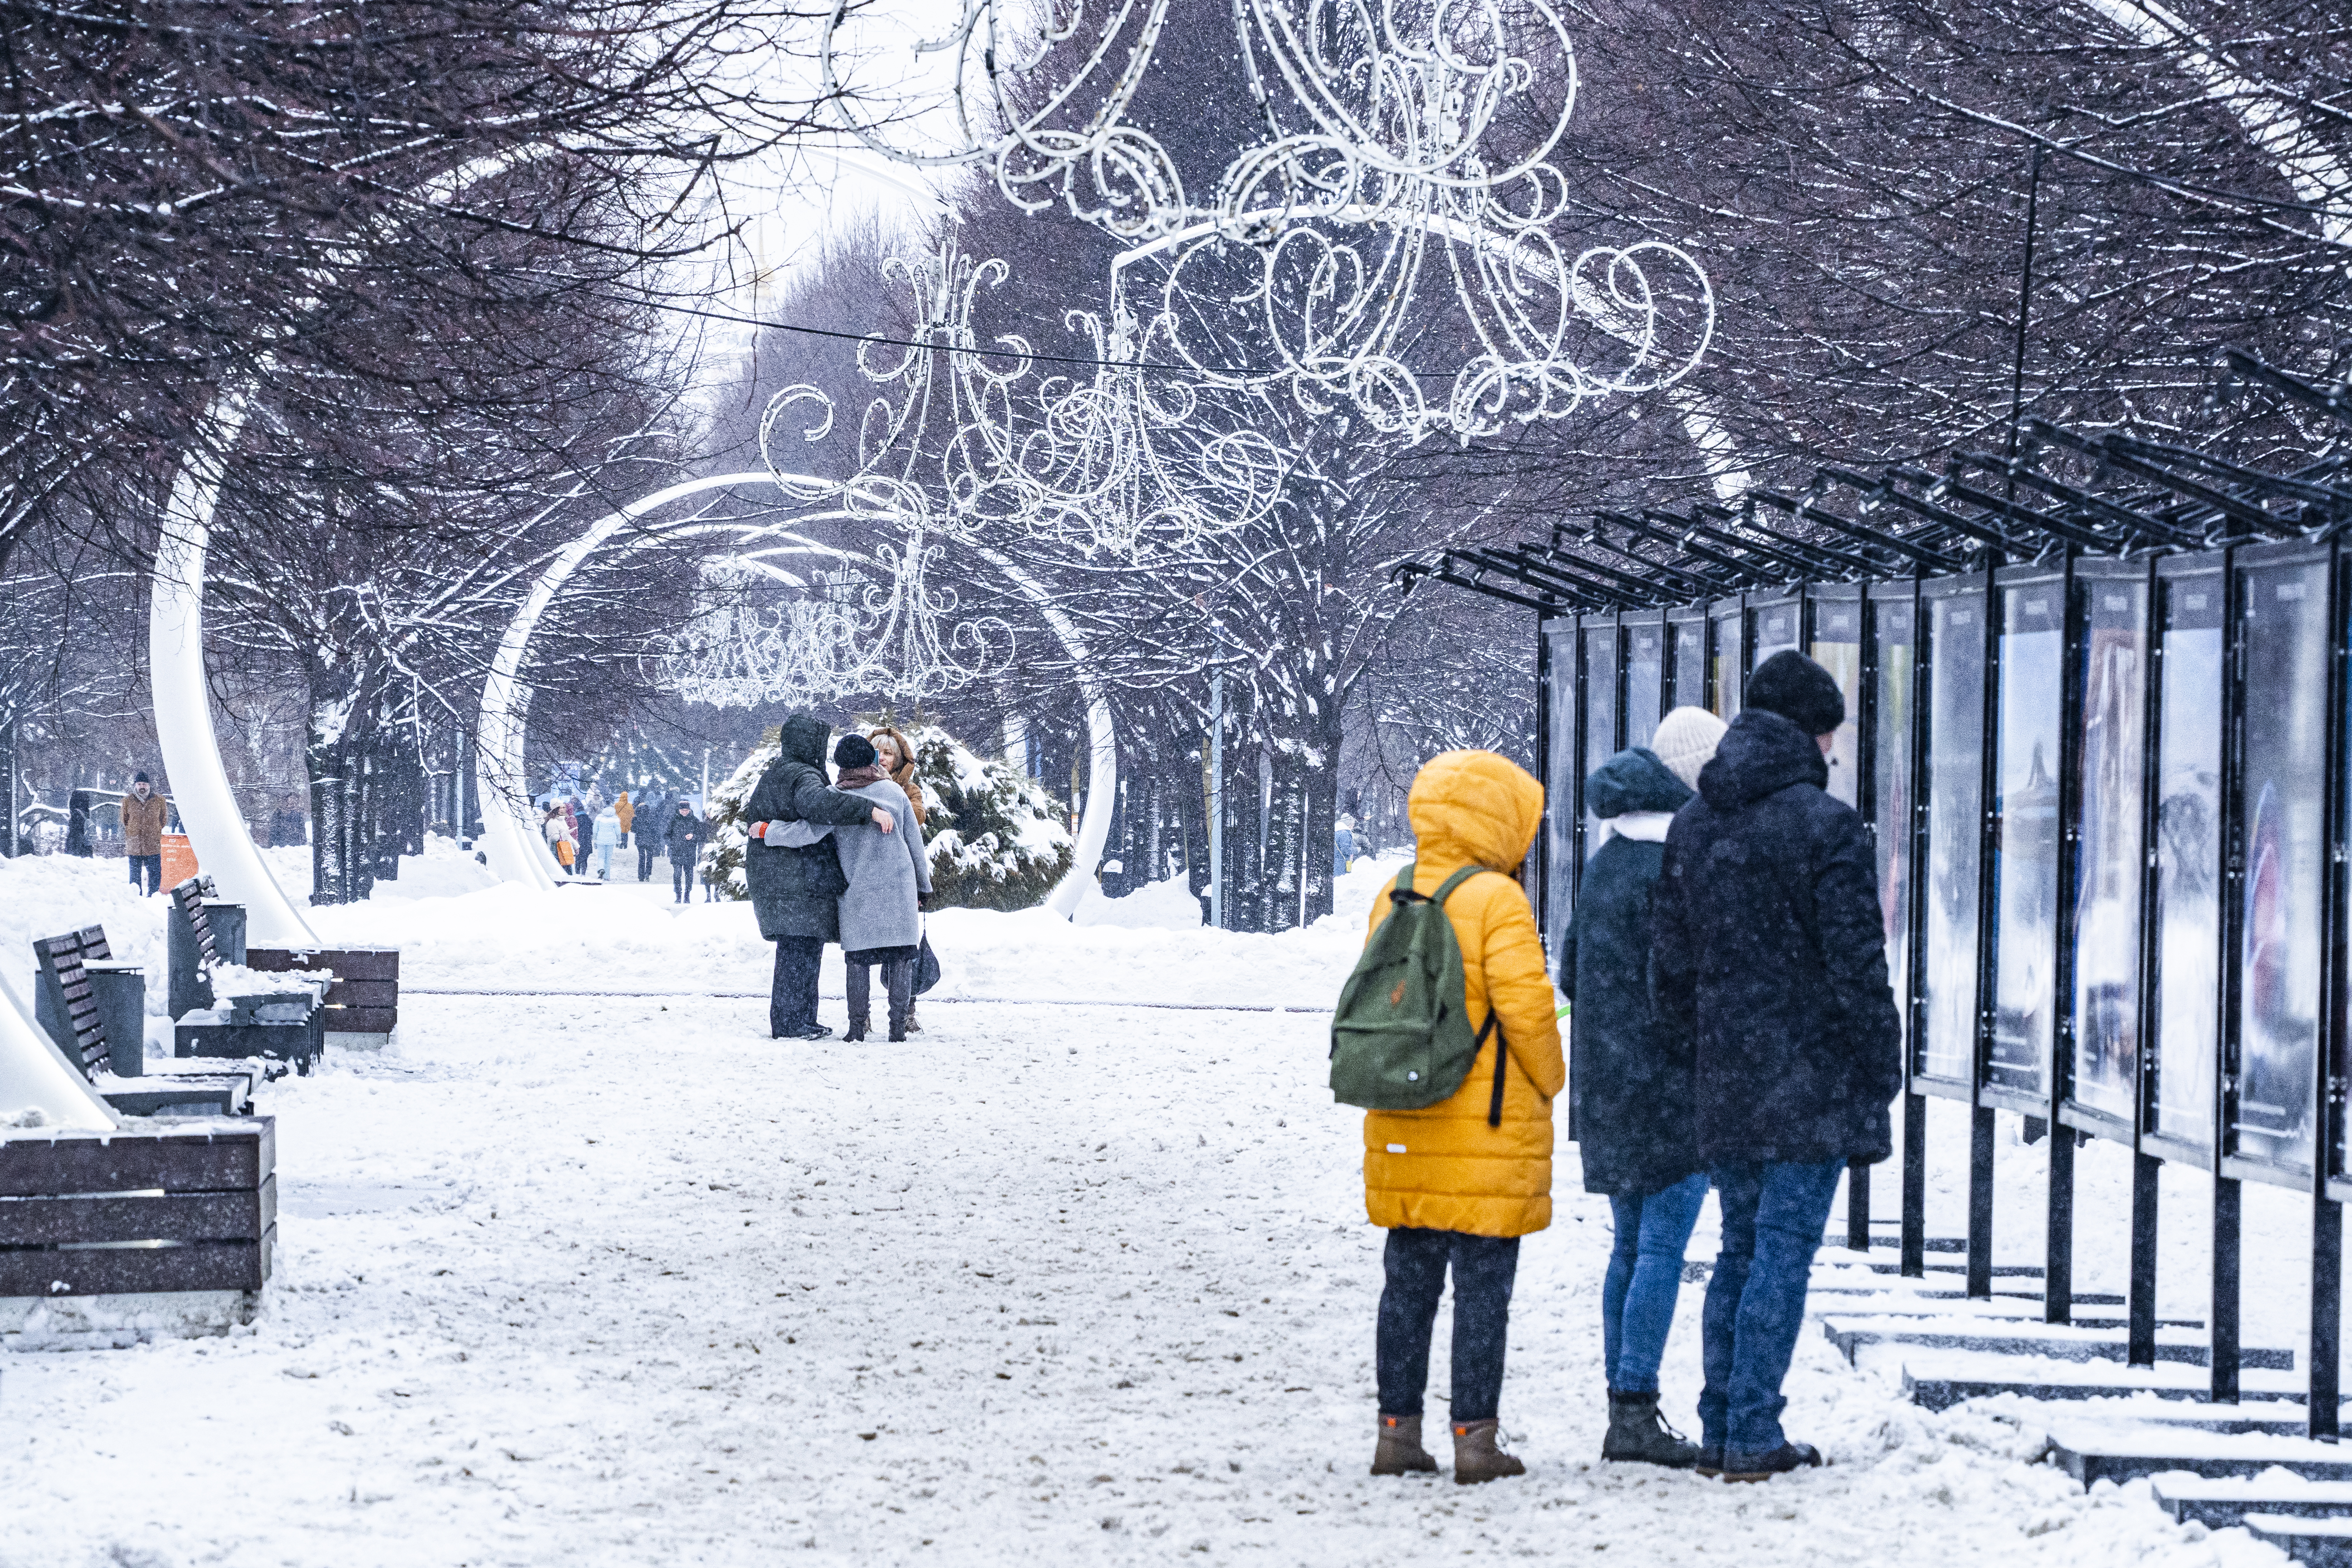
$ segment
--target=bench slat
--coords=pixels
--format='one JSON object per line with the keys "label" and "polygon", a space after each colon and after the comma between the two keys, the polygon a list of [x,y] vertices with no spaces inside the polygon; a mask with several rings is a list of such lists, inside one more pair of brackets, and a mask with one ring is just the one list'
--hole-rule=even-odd
{"label": "bench slat", "polygon": [[277,1192],[274,1175],[255,1192],[94,1198],[33,1198],[0,1203],[0,1247],[52,1246],[57,1244],[150,1240],[194,1241],[254,1241],[268,1234],[277,1219]]}
{"label": "bench slat", "polygon": [[42,1249],[0,1250],[0,1297],[56,1297],[161,1292],[262,1289],[270,1276],[275,1228],[257,1241],[203,1242],[153,1248]]}
{"label": "bench slat", "polygon": [[201,1133],[117,1133],[0,1140],[0,1196],[43,1196],[72,1193],[103,1193],[161,1188],[169,1193],[257,1191],[275,1166],[274,1119],[257,1116],[253,1127]]}

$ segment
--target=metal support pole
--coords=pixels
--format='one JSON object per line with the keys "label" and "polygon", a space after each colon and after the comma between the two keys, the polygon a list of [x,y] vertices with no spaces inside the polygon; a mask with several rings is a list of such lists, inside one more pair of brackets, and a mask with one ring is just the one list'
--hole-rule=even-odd
{"label": "metal support pole", "polygon": [[2074,1166],[2077,1143],[2074,1129],[2053,1121],[2050,1128],[2048,1158],[2046,1254],[2044,1270],[2044,1321],[2056,1325],[2071,1322],[2074,1225]]}
{"label": "metal support pole", "polygon": [[1225,926],[1223,874],[1224,781],[1223,752],[1224,677],[1221,670],[1211,675],[1211,745],[1209,798],[1209,876],[1212,926],[1222,931]]}
{"label": "metal support pole", "polygon": [[2306,1420],[2308,1436],[2333,1442],[2339,1430],[2342,1295],[2342,1204],[2320,1196],[2314,1201]]}
{"label": "metal support pole", "polygon": [[2217,1175],[2214,1181],[2212,1230],[2212,1274],[2210,1309],[2210,1400],[2217,1404],[2238,1404],[2241,1353],[2241,1277],[2242,1189],[2240,1180]]}
{"label": "metal support pole", "polygon": [[1926,1143],[1927,1097],[1917,1092],[1904,1095],[1904,1130],[1900,1259],[1900,1273],[1906,1278],[1924,1278],[1925,1232]]}
{"label": "metal support pole", "polygon": [[2156,1289],[2161,1159],[2136,1151],[2134,1158],[2128,1299],[2127,1365],[2153,1366],[2155,1362],[2157,1315]]}
{"label": "metal support pole", "polygon": [[1991,1295],[1994,1189],[1993,1184],[1995,1111],[1990,1105],[1972,1107],[1966,1293],[1971,1299],[1987,1299]]}
{"label": "metal support pole", "polygon": [[1871,1246],[1871,1166],[1859,1160],[1849,1160],[1847,1180],[1848,1184],[1846,1211],[1847,1227],[1846,1247],[1851,1250],[1866,1253]]}

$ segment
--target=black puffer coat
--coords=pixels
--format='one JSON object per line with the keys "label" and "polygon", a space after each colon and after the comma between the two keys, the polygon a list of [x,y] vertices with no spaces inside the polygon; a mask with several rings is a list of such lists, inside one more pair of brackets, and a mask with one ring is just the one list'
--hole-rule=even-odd
{"label": "black puffer coat", "polygon": [[1699,796],[1677,812],[1667,840],[1654,908],[1653,981],[1662,1023],[1696,1039],[1696,1129],[1706,1164],[1885,1160],[1891,1152],[1890,1103],[1901,1088],[1898,1019],[1889,984],[1871,846],[1858,814],[1825,795],[1826,764],[1814,741],[1780,715],[1752,708],[1738,716],[1699,778]]}
{"label": "black puffer coat", "polygon": [[[812,845],[793,848],[752,841],[746,846],[746,881],[761,935],[770,941],[786,935],[838,942],[838,898],[848,887],[830,836]],[[805,821],[820,825],[844,826],[870,822],[874,803],[831,788],[823,764],[831,728],[805,710],[791,714],[782,725],[780,756],[767,767],[742,810],[746,823]]]}
{"label": "black puffer coat", "polygon": [[[1571,1135],[1579,1145],[1585,1189],[1594,1193],[1633,1195],[1658,1192],[1702,1168],[1693,1125],[1693,1058],[1690,1037],[1661,1027],[1654,1015],[1650,984],[1653,890],[1661,872],[1664,845],[1612,836],[1585,866],[1558,973],[1571,1003]],[[1596,814],[1612,819],[1633,812],[1674,812],[1693,796],[1652,752],[1636,747],[1612,757],[1586,781],[1586,800]]]}

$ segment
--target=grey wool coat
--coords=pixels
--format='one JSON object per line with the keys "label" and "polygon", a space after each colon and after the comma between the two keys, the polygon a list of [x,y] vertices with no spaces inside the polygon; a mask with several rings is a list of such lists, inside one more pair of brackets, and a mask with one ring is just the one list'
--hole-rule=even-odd
{"label": "grey wool coat", "polygon": [[922,935],[917,899],[932,891],[928,855],[908,796],[898,784],[885,779],[849,792],[893,813],[897,830],[886,836],[874,825],[836,827],[831,835],[849,886],[838,901],[840,942],[845,952],[853,953],[877,949],[915,946]]}
{"label": "grey wool coat", "polygon": [[[831,842],[790,848],[752,840],[746,845],[746,883],[763,939],[789,936],[839,941],[838,899],[849,885]],[[875,802],[831,788],[823,764],[831,727],[803,710],[786,718],[782,727],[782,752],[757,784],[741,814],[748,822],[806,822],[822,825],[869,824]]]}

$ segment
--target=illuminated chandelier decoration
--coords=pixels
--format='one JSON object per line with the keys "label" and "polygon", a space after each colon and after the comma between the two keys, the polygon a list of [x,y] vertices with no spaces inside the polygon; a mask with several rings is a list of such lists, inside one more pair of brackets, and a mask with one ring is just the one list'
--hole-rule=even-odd
{"label": "illuminated chandelier decoration", "polygon": [[[1565,241],[1570,187],[1552,158],[1567,132],[1578,87],[1571,40],[1549,0],[1234,0],[1239,54],[1269,135],[1229,161],[1204,203],[1188,193],[1175,157],[1127,117],[1168,21],[1169,0],[1052,0],[1043,35],[1028,39],[1005,0],[966,0],[956,24],[914,47],[954,61],[944,102],[892,121],[933,133],[943,112],[959,131],[944,152],[898,144],[878,125],[847,125],[869,149],[914,166],[987,165],[1003,196],[1032,212],[1056,202],[1129,246],[1113,265],[1111,329],[1099,337],[1102,359],[1175,361],[1203,388],[1285,389],[1309,411],[1352,408],[1381,432],[1412,441],[1440,431],[1465,440],[1524,421],[1559,417],[1596,398],[1671,386],[1699,363],[1712,336],[1715,302],[1705,273],[1684,249],[1662,241],[1587,246]],[[842,85],[854,56],[896,60],[898,52],[870,40],[887,17],[862,18],[856,49],[838,8],[823,39],[822,64],[835,104],[860,101]],[[1437,333],[1475,342],[1478,350],[1445,374],[1426,378],[1407,363],[1406,346]],[[1096,383],[1131,409],[1142,402],[1108,367]]]}

